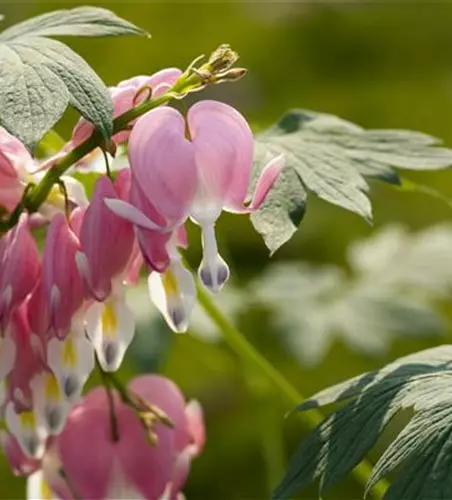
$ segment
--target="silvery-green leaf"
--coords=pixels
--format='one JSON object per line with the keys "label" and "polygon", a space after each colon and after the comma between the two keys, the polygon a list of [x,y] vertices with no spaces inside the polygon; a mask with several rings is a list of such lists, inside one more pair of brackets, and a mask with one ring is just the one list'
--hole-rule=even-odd
{"label": "silvery-green leaf", "polygon": [[53,11],[27,20],[12,26],[3,31],[0,35],[0,40],[11,40],[25,35],[30,36],[74,36],[95,37],[112,36],[135,35],[148,35],[145,31],[131,23],[117,16],[112,12],[106,9],[96,7],[84,6],[71,9],[65,9]]}
{"label": "silvery-green leaf", "polygon": [[90,8],[78,8],[74,9],[52,12],[13,26],[0,33],[0,124],[32,150],[43,136],[60,118],[69,104],[76,108],[85,118],[93,123],[105,138],[112,134],[113,106],[109,92],[103,82],[83,59],[62,43],[45,37],[56,35],[103,36],[127,34],[144,34],[141,30],[104,9]]}
{"label": "silvery-green leaf", "polygon": [[[416,170],[425,170],[445,168],[452,165],[452,150],[439,147],[436,139],[418,132],[391,130],[367,130],[334,116],[305,110],[292,110],[285,114],[276,125],[256,137],[256,145],[260,155],[276,156],[282,153],[286,156],[286,167],[263,210],[253,215],[252,222],[262,235],[272,253],[289,239],[300,222],[305,209],[306,199],[305,193],[306,189],[324,200],[356,213],[369,221],[372,217],[367,184],[365,177],[374,178],[394,184],[400,184],[400,179],[392,167]],[[294,213],[297,217],[289,216]]]}

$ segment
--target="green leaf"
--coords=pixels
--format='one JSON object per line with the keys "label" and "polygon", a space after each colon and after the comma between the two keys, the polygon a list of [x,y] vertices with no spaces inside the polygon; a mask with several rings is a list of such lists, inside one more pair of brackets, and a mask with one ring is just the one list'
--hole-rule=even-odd
{"label": "green leaf", "polygon": [[303,365],[315,365],[323,359],[337,337],[351,348],[367,355],[378,355],[388,349],[394,337],[406,336],[415,337],[440,334],[446,330],[446,321],[435,311],[434,304],[438,299],[449,297],[452,293],[452,227],[445,225],[440,225],[411,235],[401,226],[391,226],[351,246],[348,257],[351,273],[345,273],[338,267],[288,263],[273,265],[251,284],[249,296],[270,309],[273,325],[291,355],[296,356]]}
{"label": "green leaf", "polygon": [[427,498],[438,499],[449,498],[452,492],[452,481],[450,477],[450,468],[452,464],[452,409],[449,401],[418,412],[381,457],[375,467],[371,478],[367,486],[367,492],[377,481],[396,468],[403,467],[390,486],[385,497],[388,500],[411,499],[422,500]]}
{"label": "green leaf", "polygon": [[0,34],[0,123],[11,133],[20,139],[28,148],[33,149],[45,134],[60,118],[69,104],[76,108],[87,120],[91,121],[106,138],[112,134],[113,104],[108,90],[102,81],[86,62],[63,43],[44,37],[54,35],[103,36],[127,34],[143,34],[142,30],[119,18],[105,9],[89,8],[78,8],[71,10],[57,11],[34,18],[9,28]]}
{"label": "green leaf", "polygon": [[311,408],[346,401],[343,405],[328,416],[321,423],[302,443],[290,462],[284,478],[274,493],[274,498],[289,498],[319,479],[322,492],[348,474],[364,457],[373,446],[390,420],[401,410],[411,408],[415,416],[381,458],[369,483],[368,488],[389,472],[397,468],[395,478],[386,495],[386,499],[412,500],[448,498],[452,496],[452,485],[449,475],[452,421],[452,346],[442,346],[404,357],[378,371],[370,372],[320,392],[298,407],[301,412]]}
{"label": "green leaf", "polygon": [[[255,138],[259,155],[275,156],[283,153],[286,158],[286,167],[263,211],[253,215],[252,221],[258,231],[263,235],[269,249],[273,252],[289,239],[301,220],[301,216],[291,217],[293,213],[303,214],[305,209],[305,188],[322,199],[358,214],[368,220],[372,218],[370,201],[367,196],[368,187],[365,177],[374,178],[394,184],[400,184],[399,177],[392,167],[417,170],[446,168],[452,165],[452,150],[439,147],[436,139],[418,132],[391,130],[365,130],[358,126],[334,116],[303,110],[292,110],[283,116],[278,123]],[[291,213],[282,201],[287,199],[298,202],[297,206],[289,205]],[[277,235],[274,239],[273,232]]]}
{"label": "green leaf", "polygon": [[106,9],[94,7],[78,7],[76,8],[59,10],[47,13],[17,24],[3,31],[0,35],[0,40],[10,40],[24,36],[73,36],[96,37],[134,35],[148,35],[145,31],[129,22],[117,16],[112,12]]}

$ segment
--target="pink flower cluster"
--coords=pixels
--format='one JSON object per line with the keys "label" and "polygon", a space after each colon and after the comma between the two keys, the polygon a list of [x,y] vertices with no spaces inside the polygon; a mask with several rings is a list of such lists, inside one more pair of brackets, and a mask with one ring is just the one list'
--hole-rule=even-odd
{"label": "pink flower cluster", "polygon": [[[218,292],[230,276],[228,266],[218,252],[214,225],[223,210],[244,214],[260,208],[283,165],[283,157],[273,158],[258,177],[251,201],[247,203],[253,164],[253,136],[245,119],[233,108],[217,101],[200,101],[191,107],[186,116],[167,106],[154,109],[135,121],[131,130],[115,134],[113,142],[127,145],[130,168],[123,168],[113,179],[106,175],[99,176],[89,203],[82,185],[70,176],[62,178],[68,194],[66,199],[56,185],[38,215],[22,215],[18,224],[0,239],[0,415],[4,415],[8,430],[2,441],[15,471],[26,474],[40,470],[31,484],[46,485],[60,498],[98,498],[175,498],[185,482],[191,458],[200,451],[204,438],[201,411],[195,402],[186,407],[182,396],[172,382],[152,375],[133,380],[128,389],[143,401],[160,408],[175,425],[172,430],[159,421],[154,422],[156,445],[151,447],[145,438],[141,417],[113,393],[113,400],[120,438],[113,440],[109,425],[110,412],[106,392],[99,388],[82,399],[82,389],[97,361],[104,372],[116,372],[135,333],[135,319],[125,300],[125,288],[136,283],[143,265],[149,270],[148,286],[151,299],[174,331],[186,331],[197,296],[193,276],[184,265],[178,248],[188,246],[185,225],[190,218],[202,231],[203,257],[199,269],[199,279],[211,292]],[[0,205],[7,212],[14,209],[29,182],[37,182],[53,163],[38,164],[17,139],[0,129]],[[149,77],[139,76],[110,89],[117,116],[138,103],[171,88],[182,72],[168,68]],[[94,131],[91,124],[81,119],[66,150],[79,144]],[[46,225],[46,239],[41,255],[32,233],[37,221]]]}
{"label": "pink flower cluster", "polygon": [[45,453],[40,461],[26,456],[13,436],[3,433],[1,437],[4,450],[15,472],[28,475],[28,496],[30,500],[59,498],[63,500],[78,499],[144,499],[177,500],[187,479],[191,462],[203,449],[205,438],[202,410],[196,400],[186,404],[180,391],[170,380],[154,375],[146,375],[133,379],[127,388],[142,401],[143,408],[156,406],[169,417],[173,424],[171,428],[156,420],[151,427],[147,424],[150,435],[146,436],[143,430],[143,423],[136,413],[116,396],[114,401],[118,434],[117,439],[112,439],[109,406],[106,392],[100,388],[95,389],[73,406],[64,429],[59,436],[49,439]]}

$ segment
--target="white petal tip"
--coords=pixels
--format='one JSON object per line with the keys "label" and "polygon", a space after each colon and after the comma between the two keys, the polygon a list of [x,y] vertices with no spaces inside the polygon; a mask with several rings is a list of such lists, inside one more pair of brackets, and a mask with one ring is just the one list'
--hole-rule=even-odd
{"label": "white petal tip", "polygon": [[208,265],[203,261],[198,271],[199,277],[204,286],[209,290],[214,293],[218,293],[228,280],[230,275],[229,267],[219,255],[218,258],[213,265]]}

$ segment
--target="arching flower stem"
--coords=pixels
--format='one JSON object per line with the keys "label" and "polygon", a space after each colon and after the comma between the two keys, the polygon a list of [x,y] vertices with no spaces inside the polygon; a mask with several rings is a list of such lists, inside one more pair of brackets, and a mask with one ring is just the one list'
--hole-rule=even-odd
{"label": "arching flower stem", "polygon": [[[209,60],[196,71],[190,67],[179,79],[176,83],[165,92],[157,97],[148,99],[114,119],[113,124],[113,135],[129,128],[129,123],[149,111],[174,99],[182,99],[189,93],[201,90],[207,85],[227,81],[234,81],[234,78],[217,78],[220,74],[218,68],[223,67],[218,61],[226,61],[228,69],[235,63],[237,56],[229,61],[230,54],[235,54],[228,46],[222,46],[222,51],[215,51]],[[105,138],[97,130],[87,139],[63,156],[57,154],[53,165],[38,184],[25,192],[23,197],[15,209],[6,220],[0,221],[0,236],[16,225],[22,212],[26,210],[30,213],[36,212],[47,198],[52,188],[69,168],[95,149],[95,148],[105,146]],[[246,70],[242,70],[241,77],[245,74]]]}

